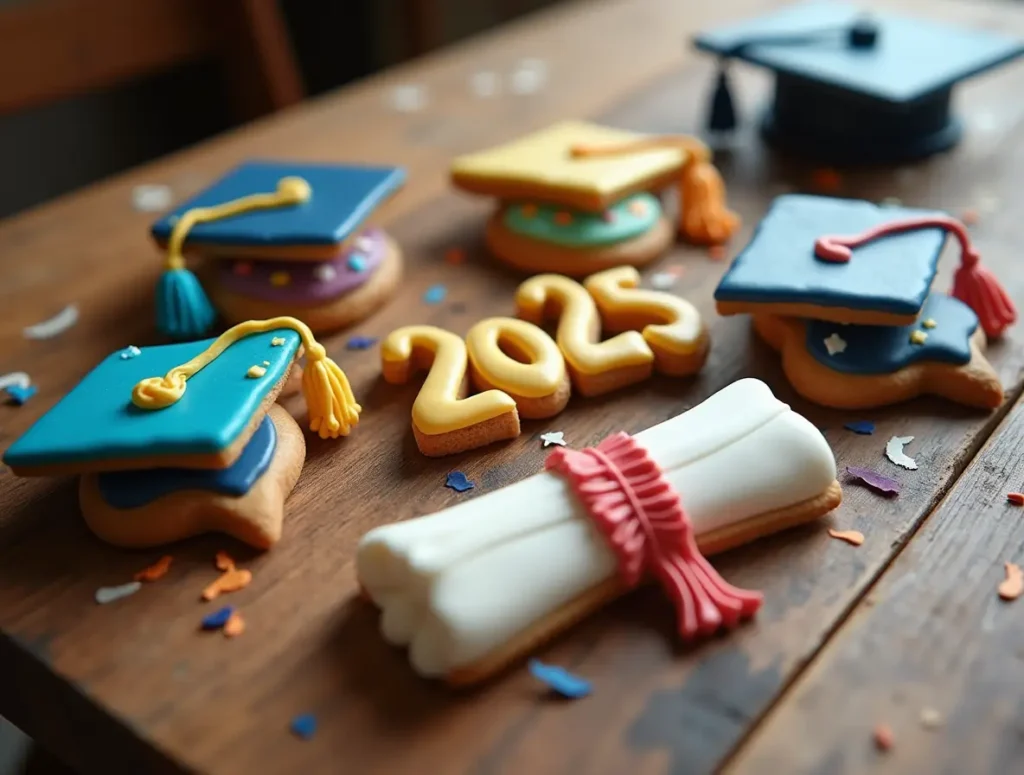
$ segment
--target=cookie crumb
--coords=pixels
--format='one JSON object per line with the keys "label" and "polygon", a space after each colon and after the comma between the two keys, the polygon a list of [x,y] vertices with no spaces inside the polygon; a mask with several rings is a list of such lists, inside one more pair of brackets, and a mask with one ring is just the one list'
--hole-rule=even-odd
{"label": "cookie crumb", "polygon": [[934,729],[940,727],[943,722],[942,715],[935,709],[930,707],[926,707],[921,710],[920,717],[920,721],[923,727],[927,729]]}
{"label": "cookie crumb", "polygon": [[271,341],[271,346],[281,346],[285,344],[286,340],[282,337],[274,337]]}
{"label": "cookie crumb", "polygon": [[1017,599],[1024,590],[1024,574],[1019,565],[1009,562],[1005,562],[1004,565],[1006,577],[998,586],[998,593],[1000,598],[1006,601],[1011,601]]}
{"label": "cookie crumb", "polygon": [[860,532],[855,530],[849,530],[843,531],[829,528],[828,532],[831,537],[844,541],[854,546],[859,546],[863,544],[865,539],[864,535]]}
{"label": "cookie crumb", "polygon": [[927,341],[928,335],[925,331],[919,330],[913,330],[910,335],[910,343],[917,345],[923,345]]}
{"label": "cookie crumb", "polygon": [[248,369],[246,376],[254,379],[263,377],[266,373],[266,369],[264,367],[257,365],[253,365]]}
{"label": "cookie crumb", "polygon": [[928,318],[922,322],[922,327],[926,329],[933,329],[937,326],[937,322],[933,318]]}
{"label": "cookie crumb", "polygon": [[878,724],[874,729],[873,734],[873,738],[875,746],[879,751],[886,752],[893,748],[895,741],[891,728],[885,724]]}

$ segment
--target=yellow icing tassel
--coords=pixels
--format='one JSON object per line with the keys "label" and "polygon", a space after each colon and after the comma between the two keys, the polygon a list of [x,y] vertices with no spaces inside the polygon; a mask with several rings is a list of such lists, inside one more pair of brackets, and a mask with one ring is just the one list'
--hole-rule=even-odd
{"label": "yellow icing tassel", "polygon": [[677,185],[679,197],[679,233],[690,243],[716,245],[727,242],[740,226],[740,218],[727,208],[724,182],[716,168],[711,163],[710,150],[696,138],[681,136],[658,136],[612,145],[576,145],[571,150],[572,156],[580,158],[610,157],[676,148],[685,155]]}
{"label": "yellow icing tassel", "polygon": [[162,377],[151,377],[142,380],[134,386],[131,397],[133,405],[146,410],[157,410],[173,405],[185,394],[187,380],[211,363],[233,344],[246,336],[284,328],[298,332],[304,347],[307,361],[302,378],[302,388],[310,419],[310,429],[323,438],[335,438],[348,435],[358,421],[361,407],[356,401],[346,376],[333,360],[327,357],[325,349],[315,340],[311,331],[303,322],[291,317],[279,317],[267,320],[243,322],[227,330],[205,350],[187,363],[173,368]]}
{"label": "yellow icing tassel", "polygon": [[308,182],[298,177],[287,177],[280,180],[275,192],[253,194],[215,206],[193,208],[184,212],[174,224],[169,237],[164,269],[157,286],[156,305],[158,329],[175,339],[186,339],[204,335],[213,324],[216,314],[197,278],[186,268],[183,250],[187,236],[195,225],[220,220],[256,210],[296,205],[309,201],[312,193]]}

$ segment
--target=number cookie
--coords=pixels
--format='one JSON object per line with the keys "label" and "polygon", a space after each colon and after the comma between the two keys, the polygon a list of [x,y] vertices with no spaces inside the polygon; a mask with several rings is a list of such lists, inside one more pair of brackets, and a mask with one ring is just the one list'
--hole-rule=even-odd
{"label": "number cookie", "polygon": [[497,388],[511,396],[515,402],[520,416],[529,419],[549,418],[562,411],[570,398],[571,387],[563,356],[556,343],[541,329],[531,323],[513,318],[497,317],[480,321],[468,333],[466,339],[472,381],[477,390],[486,391]]}
{"label": "number cookie", "polygon": [[495,441],[514,438],[521,432],[515,399],[496,388],[467,398],[467,349],[462,339],[455,334],[433,326],[418,325],[405,327],[390,333],[381,346],[384,379],[393,384],[405,384],[417,370],[428,370],[427,376],[412,407],[412,426],[417,445],[423,454],[431,457],[447,455],[487,445]]}

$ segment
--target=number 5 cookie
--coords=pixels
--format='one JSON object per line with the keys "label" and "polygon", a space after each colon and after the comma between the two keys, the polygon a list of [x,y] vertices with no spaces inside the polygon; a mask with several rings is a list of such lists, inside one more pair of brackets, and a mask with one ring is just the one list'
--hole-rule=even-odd
{"label": "number 5 cookie", "polygon": [[549,458],[546,472],[434,515],[373,529],[359,541],[356,572],[364,593],[382,609],[381,630],[388,643],[408,647],[410,663],[419,674],[462,685],[485,680],[648,577],[663,586],[675,606],[680,634],[689,639],[734,626],[755,613],[761,604],[760,594],[735,588],[717,574],[704,556],[824,515],[841,502],[833,455],[819,430],[775,398],[764,384],[748,378],[729,386],[690,411],[634,436],[615,434],[593,450],[560,450]]}
{"label": "number 5 cookie", "polygon": [[348,434],[360,414],[344,375],[303,323],[290,318],[241,323],[214,340],[143,348],[127,348],[105,359],[5,452],[4,461],[19,476],[81,474],[80,503],[87,524],[100,538],[119,546],[142,547],[167,543],[210,530],[223,531],[258,548],[267,548],[280,539],[285,501],[298,479],[305,457],[305,441],[295,421],[276,402],[303,347],[308,362],[301,379],[312,430],[328,439]]}

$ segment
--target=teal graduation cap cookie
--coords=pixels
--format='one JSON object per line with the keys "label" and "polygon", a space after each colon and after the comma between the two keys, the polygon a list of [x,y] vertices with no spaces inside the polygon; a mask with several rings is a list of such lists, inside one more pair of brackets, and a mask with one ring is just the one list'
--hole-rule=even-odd
{"label": "teal graduation cap cookie", "polygon": [[747,245],[735,259],[714,293],[719,314],[766,313],[850,323],[885,325],[908,325],[915,320],[932,284],[947,234],[940,229],[923,229],[878,240],[856,250],[855,258],[844,264],[821,260],[815,253],[816,240],[828,234],[855,234],[890,221],[939,214],[927,211],[877,205],[864,201],[804,195],[785,195],[775,199]]}
{"label": "teal graduation cap cookie", "polygon": [[237,167],[211,186],[155,223],[150,231],[161,247],[167,244],[175,225],[183,215],[198,208],[215,208],[256,195],[272,196],[283,180],[299,180],[308,185],[304,195],[290,201],[267,202],[261,206],[245,208],[232,215],[194,223],[185,237],[184,250],[277,260],[330,260],[340,252],[345,241],[356,233],[370,215],[405,183],[405,171],[398,167],[303,163],[279,161],[249,161]]}
{"label": "teal graduation cap cookie", "polygon": [[728,60],[740,60],[775,72],[775,94],[762,122],[762,134],[773,145],[792,154],[832,163],[895,163],[924,157],[953,147],[962,135],[962,124],[952,111],[953,88],[961,81],[1004,64],[1024,54],[1024,41],[997,32],[970,29],[887,13],[871,14],[856,6],[829,2],[811,2],[790,6],[758,18],[698,34],[694,41],[697,48],[718,56],[722,64],[712,102],[710,128],[728,131],[736,122],[725,70]]}

